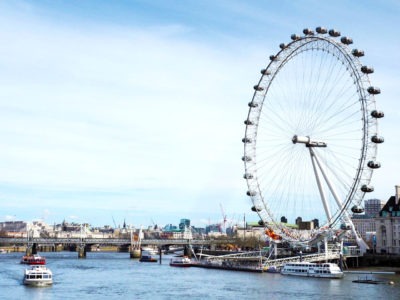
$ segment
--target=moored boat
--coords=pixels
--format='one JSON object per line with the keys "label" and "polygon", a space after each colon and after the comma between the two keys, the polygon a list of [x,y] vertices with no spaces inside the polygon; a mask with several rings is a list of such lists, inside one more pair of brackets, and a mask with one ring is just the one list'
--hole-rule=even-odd
{"label": "moored boat", "polygon": [[28,255],[30,256],[24,255],[21,260],[21,264],[38,265],[45,265],[46,263],[46,258],[38,255]]}
{"label": "moored boat", "polygon": [[26,285],[39,287],[52,285],[53,281],[53,275],[51,270],[44,266],[40,265],[33,265],[30,269],[26,269],[24,275],[23,283]]}
{"label": "moored boat", "polygon": [[181,257],[175,257],[171,258],[169,265],[175,267],[188,267],[192,266],[193,263],[189,257],[185,256]]}
{"label": "moored boat", "polygon": [[327,278],[331,278],[338,279],[343,277],[344,273],[340,269],[338,265],[333,263],[320,263],[298,262],[288,263],[284,265],[281,271],[281,275],[289,275],[309,277]]}
{"label": "moored boat", "polygon": [[158,261],[156,257],[155,256],[154,251],[147,249],[142,249],[141,251],[141,255],[139,261],[142,262],[156,262]]}
{"label": "moored boat", "polygon": [[392,285],[395,283],[392,281],[390,281],[376,280],[371,277],[366,276],[364,277],[358,277],[358,279],[357,280],[353,280],[351,281],[355,283],[372,284],[387,284]]}
{"label": "moored boat", "polygon": [[270,266],[264,269],[264,271],[268,273],[279,273],[281,272],[281,268],[274,266]]}

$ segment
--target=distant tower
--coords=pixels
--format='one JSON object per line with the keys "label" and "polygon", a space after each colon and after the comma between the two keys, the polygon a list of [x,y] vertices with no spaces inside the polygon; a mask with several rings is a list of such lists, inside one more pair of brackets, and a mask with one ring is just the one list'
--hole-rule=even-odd
{"label": "distant tower", "polygon": [[400,196],[400,185],[396,185],[395,188],[395,204],[397,205],[399,204]]}
{"label": "distant tower", "polygon": [[300,216],[296,218],[295,224],[298,225],[302,222],[302,218]]}
{"label": "distant tower", "polygon": [[184,230],[185,228],[189,228],[190,226],[190,219],[181,219],[180,221],[179,228],[180,230]]}

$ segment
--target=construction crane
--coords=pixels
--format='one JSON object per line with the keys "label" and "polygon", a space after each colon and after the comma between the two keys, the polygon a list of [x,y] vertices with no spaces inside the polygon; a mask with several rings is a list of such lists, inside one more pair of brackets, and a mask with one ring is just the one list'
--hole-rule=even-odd
{"label": "construction crane", "polygon": [[220,202],[220,207],[222,215],[222,232],[225,233],[226,233],[226,227],[227,217],[224,211],[222,204]]}
{"label": "construction crane", "polygon": [[114,224],[114,229],[117,229],[117,226],[113,216],[112,215],[112,219]]}

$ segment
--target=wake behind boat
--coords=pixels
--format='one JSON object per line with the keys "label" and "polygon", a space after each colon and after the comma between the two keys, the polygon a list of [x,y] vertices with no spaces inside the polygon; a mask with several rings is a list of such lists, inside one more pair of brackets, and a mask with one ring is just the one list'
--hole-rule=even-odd
{"label": "wake behind boat", "polygon": [[336,279],[343,278],[344,275],[337,264],[331,263],[320,263],[297,262],[289,263],[285,264],[281,271],[281,275],[289,275],[309,277],[328,278],[332,278]]}
{"label": "wake behind boat", "polygon": [[32,265],[30,269],[26,269],[24,275],[23,283],[26,285],[39,287],[48,286],[52,285],[53,281],[52,271],[46,267],[41,265]]}

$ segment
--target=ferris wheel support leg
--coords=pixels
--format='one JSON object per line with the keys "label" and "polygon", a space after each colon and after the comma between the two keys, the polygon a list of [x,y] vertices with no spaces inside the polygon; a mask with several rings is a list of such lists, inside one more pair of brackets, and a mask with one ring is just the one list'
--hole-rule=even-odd
{"label": "ferris wheel support leg", "polygon": [[312,152],[312,147],[309,147],[309,150],[312,163],[314,172],[316,179],[318,187],[323,204],[324,208],[327,218],[329,220],[329,224],[332,218],[330,210],[326,200],[326,197],[322,187],[320,178],[315,162],[315,155],[313,151]]}
{"label": "ferris wheel support leg", "polygon": [[356,242],[360,249],[360,254],[364,254],[369,247],[363,239],[358,233],[355,228],[354,224],[349,217],[347,213],[346,212],[347,222],[350,224],[353,235],[354,234],[356,241]]}
{"label": "ferris wheel support leg", "polygon": [[[323,176],[339,208],[339,209],[343,210],[343,204],[341,200],[339,198],[333,186],[325,172],[325,171],[322,165],[314,151],[310,148],[310,154],[311,152],[316,161],[320,170],[321,170]],[[350,226],[353,234],[354,234],[357,243],[360,248],[360,251],[362,254],[366,252],[366,249],[369,249],[368,245],[365,242],[359,235],[355,228],[355,227],[348,214],[344,209],[344,217],[346,221]]]}
{"label": "ferris wheel support leg", "polygon": [[339,198],[331,182],[325,172],[325,170],[322,165],[318,157],[312,149],[310,147],[310,151],[315,159],[321,172],[334,198],[339,208],[339,209],[343,209],[343,204]]}

